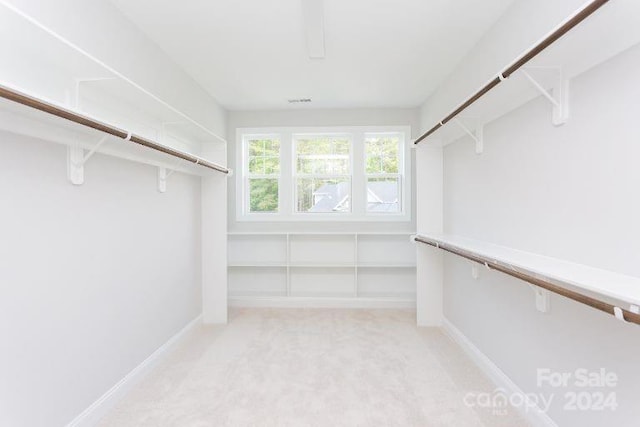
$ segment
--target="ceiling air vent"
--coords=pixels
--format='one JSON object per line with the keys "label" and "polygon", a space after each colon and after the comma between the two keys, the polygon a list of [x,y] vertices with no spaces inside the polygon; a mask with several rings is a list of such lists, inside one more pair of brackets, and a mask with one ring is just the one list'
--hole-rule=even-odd
{"label": "ceiling air vent", "polygon": [[292,104],[299,103],[309,103],[312,101],[311,98],[300,98],[296,99],[288,99],[288,102]]}

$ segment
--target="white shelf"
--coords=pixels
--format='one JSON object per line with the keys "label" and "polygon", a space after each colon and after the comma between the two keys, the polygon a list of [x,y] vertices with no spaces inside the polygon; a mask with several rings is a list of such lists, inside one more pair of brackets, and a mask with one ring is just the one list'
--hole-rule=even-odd
{"label": "white shelf", "polygon": [[288,274],[287,268],[261,267],[239,268],[233,267],[229,269],[228,282],[229,296],[244,296],[248,297],[267,296],[286,296],[288,292],[287,282]]}
{"label": "white shelf", "polygon": [[205,127],[152,96],[134,86],[130,81],[119,78],[89,80],[79,83],[76,108],[80,111],[105,121],[116,121],[124,127],[139,135],[171,145],[194,149],[201,155],[202,146],[206,144],[220,144],[225,142],[213,132]]}
{"label": "white shelf", "polygon": [[265,268],[263,267],[286,268],[288,265],[285,263],[272,263],[264,262],[266,263],[254,262],[232,262],[228,263],[228,267],[236,267],[241,268],[248,267]]}
{"label": "white shelf", "polygon": [[416,296],[415,293],[411,293],[407,292],[408,293],[396,292],[398,293],[390,292],[383,293],[365,292],[361,292],[358,296],[364,299],[384,299],[406,301],[415,301]]}
{"label": "white shelf", "polygon": [[414,234],[411,232],[357,232],[356,234],[359,236],[406,236],[408,237]]}
{"label": "white shelf", "polygon": [[423,236],[442,244],[448,245],[489,258],[498,262],[512,265],[516,268],[553,281],[630,304],[640,306],[640,278],[621,274],[559,259],[484,242],[451,235],[421,234]]}
{"label": "white shelf", "polygon": [[[0,99],[0,131],[36,138],[41,140],[69,146],[79,146],[88,151],[92,149],[106,134],[92,129],[26,106],[4,99]],[[98,149],[99,153],[155,166],[168,168],[180,172],[201,176],[216,173],[211,170],[186,161],[179,161],[174,157],[156,150],[152,150],[141,145],[131,143],[115,137],[111,137]]]}
{"label": "white shelf", "polygon": [[229,294],[229,299],[236,298],[261,298],[286,297],[286,293],[277,291],[246,291],[238,294],[231,292]]}
{"label": "white shelf", "polygon": [[396,264],[390,263],[384,264],[373,264],[361,263],[356,266],[359,268],[372,268],[370,269],[379,268],[416,268],[416,264],[399,264],[401,263]]}
{"label": "white shelf", "polygon": [[266,231],[254,232],[248,231],[246,232],[228,232],[227,236],[272,236],[276,235],[283,236],[292,236],[296,235],[311,236],[322,236],[326,235],[333,236],[404,236],[408,238],[415,234],[412,232],[264,232]]}
{"label": "white shelf", "polygon": [[[225,140],[191,117],[174,107],[100,60],[9,4],[2,1],[0,5],[0,73],[0,84],[46,102],[122,129],[170,148],[185,152],[215,163],[226,164],[226,144]],[[8,101],[0,103],[1,128],[6,131],[22,134],[69,145],[78,141],[77,135],[83,136],[82,144],[86,143],[89,150],[98,140],[100,133],[78,129],[80,125],[67,123],[63,120],[51,120],[43,118],[43,113],[37,114]],[[182,171],[193,171],[199,169],[186,166],[169,156],[153,153],[148,149],[141,149],[133,144],[121,144],[115,147],[110,143],[98,152],[146,163],[159,165]],[[18,117],[17,122],[10,122],[11,117]],[[45,122],[54,126],[50,128],[44,128]]]}
{"label": "white shelf", "polygon": [[[534,67],[562,67],[563,77],[571,79],[608,60],[628,49],[640,43],[640,26],[637,21],[640,14],[640,3],[636,0],[616,0],[609,2],[546,49],[524,66],[547,89],[551,89],[553,75],[546,71]],[[487,124],[541,95],[523,75],[521,71],[516,71],[511,77],[494,88],[460,114],[459,118],[475,118]],[[467,134],[453,122],[449,122],[425,140],[425,144],[432,140],[440,140],[443,145],[453,142]],[[497,76],[503,69],[496,69],[494,75],[489,80]],[[450,111],[454,110],[458,105],[450,105]],[[551,119],[551,104],[549,104],[549,119]],[[569,91],[569,109],[571,106],[571,95]],[[427,123],[429,128],[437,123]]]}
{"label": "white shelf", "polygon": [[[376,233],[340,232],[332,233],[272,232],[260,233],[241,232],[229,234],[229,274],[230,292],[237,297],[255,298],[259,296],[267,297],[275,292],[286,290],[284,298],[305,298],[327,300],[333,298],[348,298],[356,300],[376,299],[390,301],[396,298],[415,300],[415,249],[407,232]],[[265,276],[265,267],[274,265],[279,267],[281,272]]]}
{"label": "white shelf", "polygon": [[337,263],[292,263],[288,265],[292,268],[355,268],[356,266],[355,264],[351,264],[347,263],[343,264]]}
{"label": "white shelf", "polygon": [[302,307],[317,308],[405,308],[415,308],[415,297],[407,296],[385,297],[337,297],[307,296],[302,297],[294,296],[267,296],[255,295],[237,296],[229,296],[229,306],[248,307],[293,307],[298,308]]}
{"label": "white shelf", "polygon": [[315,264],[311,263],[300,264],[294,263],[289,264],[285,263],[270,263],[248,262],[229,262],[227,267],[236,267],[240,268],[247,267],[254,267],[258,268],[265,267],[273,267],[310,268],[369,268],[373,269],[380,268],[416,268],[416,264],[343,264],[335,263],[331,264],[327,263],[319,263]]}

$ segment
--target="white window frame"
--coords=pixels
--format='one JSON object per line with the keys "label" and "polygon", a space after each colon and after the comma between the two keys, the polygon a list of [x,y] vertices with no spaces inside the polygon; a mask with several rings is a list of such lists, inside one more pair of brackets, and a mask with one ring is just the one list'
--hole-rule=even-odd
{"label": "white window frame", "polygon": [[[242,170],[241,174],[242,180],[241,187],[243,188],[241,201],[242,203],[242,211],[251,216],[260,217],[265,220],[277,215],[281,214],[282,178],[282,160],[283,142],[279,134],[272,133],[251,133],[244,134],[241,142],[242,156]],[[280,165],[278,174],[250,174],[249,167],[250,158],[248,148],[249,142],[257,139],[267,139],[278,140],[280,143]],[[276,179],[278,182],[278,206],[276,212],[250,212],[250,198],[249,183],[250,179]]]}
{"label": "white window frame", "polygon": [[[367,193],[365,196],[368,200],[368,188],[367,184],[369,178],[377,179],[394,178],[398,179],[399,191],[398,198],[399,212],[395,213],[381,212],[372,212],[366,211],[366,215],[379,216],[387,216],[397,214],[401,214],[405,208],[404,203],[405,199],[404,188],[406,179],[404,174],[405,168],[404,162],[405,163],[407,156],[405,153],[405,139],[406,135],[402,132],[396,132],[365,132],[363,140],[363,148],[365,171],[364,169],[365,181],[365,190]],[[398,163],[398,173],[368,173],[366,170],[366,162],[367,158],[366,147],[366,140],[368,136],[374,136],[390,135],[397,136],[399,137],[398,145],[399,143],[398,151],[400,155]],[[365,211],[367,208],[367,202],[365,205]]]}
{"label": "white window frame", "polygon": [[[292,153],[293,167],[292,180],[294,200],[293,201],[293,210],[292,214],[296,216],[300,215],[309,216],[329,215],[336,216],[348,216],[352,214],[353,210],[353,187],[354,163],[353,158],[354,144],[353,135],[349,133],[322,133],[315,132],[311,133],[292,133],[291,143],[293,152]],[[341,137],[349,140],[349,174],[299,174],[297,170],[297,141],[306,137],[319,138],[327,137],[332,138]],[[335,179],[348,178],[350,187],[350,198],[349,202],[350,208],[348,212],[323,212],[319,213],[307,212],[298,212],[296,208],[298,196],[298,189],[297,182],[299,178],[312,179]]]}
{"label": "white window frame", "polygon": [[[411,202],[411,130],[409,126],[337,126],[335,127],[281,127],[237,128],[236,133],[236,164],[241,165],[240,170],[236,175],[236,220],[240,222],[330,222],[407,222],[411,220],[412,207]],[[333,212],[327,213],[295,212],[296,173],[294,135],[325,135],[351,135],[351,189],[350,212]],[[366,212],[367,189],[366,180],[364,139],[366,134],[376,133],[399,133],[404,136],[401,140],[401,168],[399,172],[401,181],[400,212],[394,213]],[[263,213],[255,212],[248,212],[248,182],[245,186],[248,169],[247,139],[257,137],[280,138],[280,164],[278,206],[278,212]]]}

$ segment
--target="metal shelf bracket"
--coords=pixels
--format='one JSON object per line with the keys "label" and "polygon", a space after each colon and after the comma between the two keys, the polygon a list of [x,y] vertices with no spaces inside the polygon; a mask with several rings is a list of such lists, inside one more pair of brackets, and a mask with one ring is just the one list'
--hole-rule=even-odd
{"label": "metal shelf bracket", "polygon": [[484,123],[480,120],[476,118],[475,129],[473,130],[469,129],[460,119],[454,118],[453,121],[471,137],[475,142],[475,150],[476,154],[482,154],[484,147],[483,133]]}
{"label": "metal shelf bracket", "polygon": [[105,135],[100,140],[89,152],[85,154],[84,149],[79,146],[68,146],[67,155],[67,172],[68,178],[73,185],[82,185],[84,182],[84,165],[108,139],[109,135]]}
{"label": "metal shelf bracket", "polygon": [[165,193],[167,188],[167,181],[170,176],[174,173],[175,173],[175,169],[168,170],[166,167],[158,167],[158,172],[157,176],[158,180],[158,191],[162,193]]}
{"label": "metal shelf bracket", "polygon": [[548,313],[550,309],[550,293],[548,290],[541,288],[537,286],[531,285],[532,290],[534,291],[535,297],[535,303],[536,309],[540,312],[544,313]]}
{"label": "metal shelf bracket", "polygon": [[[522,68],[521,72],[529,81],[552,105],[552,125],[559,126],[567,122],[569,115],[569,80],[564,77],[562,67],[530,67]],[[528,72],[534,69],[552,70],[555,74],[553,84],[550,92],[537,80]]]}
{"label": "metal shelf bracket", "polygon": [[480,275],[480,264],[473,262],[471,262],[471,274],[472,278],[476,280],[479,279]]}

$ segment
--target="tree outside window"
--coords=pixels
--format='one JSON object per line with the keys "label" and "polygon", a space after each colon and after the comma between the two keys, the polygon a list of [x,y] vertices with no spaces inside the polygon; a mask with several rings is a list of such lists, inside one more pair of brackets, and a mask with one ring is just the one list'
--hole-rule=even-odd
{"label": "tree outside window", "polygon": [[276,138],[253,138],[246,141],[248,168],[247,167],[248,198],[249,212],[256,213],[274,213],[279,211],[280,151],[280,141]]}
{"label": "tree outside window", "polygon": [[299,213],[343,213],[351,211],[351,139],[347,136],[298,135],[294,136],[296,169],[295,174],[296,198],[295,211]]}

